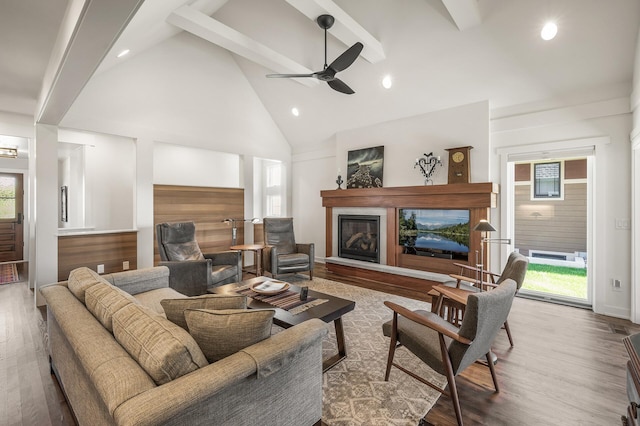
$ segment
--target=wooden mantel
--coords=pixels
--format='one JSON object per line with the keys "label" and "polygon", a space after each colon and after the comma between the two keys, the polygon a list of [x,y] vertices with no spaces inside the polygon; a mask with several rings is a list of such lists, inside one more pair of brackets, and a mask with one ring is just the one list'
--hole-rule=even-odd
{"label": "wooden mantel", "polygon": [[[398,210],[405,208],[459,209],[468,209],[470,213],[470,221],[471,227],[482,219],[489,219],[490,208],[496,208],[499,190],[499,184],[489,182],[483,183],[398,187],[334,190],[321,191],[322,203],[326,210],[326,258],[336,255],[332,252],[333,242],[333,208],[354,207],[387,208],[387,230],[380,230],[387,235],[386,265],[445,274],[460,272],[451,260],[403,254],[402,248],[398,243]],[[470,232],[469,258],[468,264],[475,264],[475,257],[471,253],[481,252],[481,236],[479,232]],[[487,252],[483,264],[487,264]]]}

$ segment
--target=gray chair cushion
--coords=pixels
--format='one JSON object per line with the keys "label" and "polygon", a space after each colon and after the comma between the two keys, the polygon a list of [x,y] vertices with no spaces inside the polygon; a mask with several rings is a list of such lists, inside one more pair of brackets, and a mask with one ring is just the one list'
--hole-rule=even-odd
{"label": "gray chair cushion", "polygon": [[[442,356],[439,341],[438,333],[433,330],[398,315],[398,341],[404,345],[407,349],[440,374],[445,375],[446,372],[442,363]],[[383,334],[388,337],[391,337],[392,320],[383,324]],[[415,313],[425,316],[436,316],[433,313],[421,310],[416,310]],[[445,341],[448,346],[451,339],[445,336]]]}
{"label": "gray chair cushion", "polygon": [[280,267],[283,267],[295,265],[308,264],[309,262],[309,255],[302,253],[292,253],[290,254],[283,254],[278,256],[278,263]]}
{"label": "gray chair cushion", "polygon": [[171,261],[203,260],[204,260],[204,257],[197,242],[195,241],[188,241],[190,242],[176,243],[163,243],[167,257]]}

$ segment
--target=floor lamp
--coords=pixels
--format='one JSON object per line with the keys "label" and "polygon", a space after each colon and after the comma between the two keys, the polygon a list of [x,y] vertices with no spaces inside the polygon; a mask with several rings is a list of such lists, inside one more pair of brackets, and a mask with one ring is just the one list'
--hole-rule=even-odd
{"label": "floor lamp", "polygon": [[486,219],[482,219],[474,226],[473,231],[479,231],[482,233],[481,246],[481,254],[480,263],[476,262],[476,267],[479,271],[480,281],[480,288],[482,291],[482,281],[484,281],[484,248],[485,244],[491,243],[506,244],[511,244],[511,239],[494,239],[486,237],[486,233],[497,231]]}
{"label": "floor lamp", "polygon": [[246,219],[241,219],[227,218],[223,220],[222,221],[222,222],[228,225],[230,224],[232,228],[232,246],[235,246],[237,243],[237,227],[236,223],[239,222],[250,222],[254,224],[258,223],[259,219],[258,218]]}

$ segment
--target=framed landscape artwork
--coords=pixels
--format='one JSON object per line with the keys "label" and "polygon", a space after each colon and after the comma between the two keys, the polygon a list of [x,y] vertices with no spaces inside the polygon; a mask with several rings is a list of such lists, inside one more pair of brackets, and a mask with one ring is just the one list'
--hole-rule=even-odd
{"label": "framed landscape artwork", "polygon": [[384,146],[361,149],[348,152],[347,179],[346,188],[374,188],[383,186],[383,170]]}

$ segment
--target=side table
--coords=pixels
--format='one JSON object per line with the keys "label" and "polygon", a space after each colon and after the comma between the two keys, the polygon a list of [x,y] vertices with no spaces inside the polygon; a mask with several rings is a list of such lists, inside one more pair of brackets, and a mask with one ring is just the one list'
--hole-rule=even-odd
{"label": "side table", "polygon": [[[255,272],[256,276],[260,276],[263,274],[261,262],[262,262],[262,251],[266,246],[259,244],[244,244],[242,245],[235,245],[230,247],[231,250],[250,251],[254,252],[254,256]],[[252,273],[254,271],[249,271]]]}

